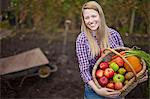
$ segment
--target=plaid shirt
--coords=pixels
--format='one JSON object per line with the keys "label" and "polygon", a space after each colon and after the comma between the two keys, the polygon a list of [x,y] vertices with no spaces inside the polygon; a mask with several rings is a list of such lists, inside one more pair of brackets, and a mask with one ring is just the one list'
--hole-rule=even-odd
{"label": "plaid shirt", "polygon": [[[80,74],[84,82],[86,83],[91,80],[92,80],[92,69],[95,64],[97,60],[97,57],[93,58],[92,57],[88,41],[85,33],[80,33],[77,38],[76,41],[76,52],[78,60],[80,72]],[[123,42],[119,33],[113,29],[110,28],[109,30],[110,32],[109,40],[109,44],[111,48],[121,47],[124,46]],[[94,35],[93,36],[94,38]]]}

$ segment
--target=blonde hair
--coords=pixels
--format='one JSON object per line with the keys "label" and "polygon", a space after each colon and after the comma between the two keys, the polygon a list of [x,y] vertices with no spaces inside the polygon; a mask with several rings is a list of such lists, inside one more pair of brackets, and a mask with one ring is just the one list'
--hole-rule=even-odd
{"label": "blonde hair", "polygon": [[[82,6],[81,18],[82,20],[81,28],[81,32],[87,33],[86,34],[90,47],[92,56],[95,57],[95,56],[100,54],[100,48],[107,48],[109,47],[108,40],[109,31],[108,30],[108,26],[106,24],[104,15],[103,11],[101,7],[97,2],[93,1],[90,1],[86,3]],[[99,47],[96,41],[93,37],[91,33],[90,34],[90,29],[88,28],[87,27],[84,21],[83,11],[86,9],[92,9],[98,12],[100,17],[101,21],[100,25],[96,33],[96,37],[98,38],[98,42],[100,45]]]}

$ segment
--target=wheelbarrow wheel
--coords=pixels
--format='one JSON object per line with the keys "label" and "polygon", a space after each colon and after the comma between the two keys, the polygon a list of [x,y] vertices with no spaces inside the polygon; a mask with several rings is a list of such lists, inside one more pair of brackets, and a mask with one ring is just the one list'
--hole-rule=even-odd
{"label": "wheelbarrow wheel", "polygon": [[[52,72],[56,72],[57,70],[57,66],[55,65],[50,65],[48,66],[41,66],[38,71],[38,74],[40,78],[47,78]],[[50,69],[50,67],[51,67],[51,68]]]}

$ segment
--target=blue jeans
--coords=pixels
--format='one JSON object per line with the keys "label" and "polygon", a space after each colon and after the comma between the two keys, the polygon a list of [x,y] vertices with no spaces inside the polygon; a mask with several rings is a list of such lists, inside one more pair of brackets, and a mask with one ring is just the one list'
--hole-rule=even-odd
{"label": "blue jeans", "polygon": [[90,86],[86,85],[85,84],[85,88],[84,92],[85,90],[84,95],[84,99],[107,99],[104,97],[96,94],[94,90],[93,92],[93,90]]}
{"label": "blue jeans", "polygon": [[96,93],[95,92],[89,85],[85,85],[84,94],[84,99],[121,99],[121,97],[117,96],[119,97],[113,98],[109,98],[102,96],[101,96]]}

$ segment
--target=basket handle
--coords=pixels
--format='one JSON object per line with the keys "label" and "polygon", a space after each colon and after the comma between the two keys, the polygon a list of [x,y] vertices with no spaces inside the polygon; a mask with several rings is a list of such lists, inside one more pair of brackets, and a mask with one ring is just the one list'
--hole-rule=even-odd
{"label": "basket handle", "polygon": [[113,49],[109,48],[107,48],[103,50],[103,52],[104,54],[106,50],[108,50],[112,52],[121,57],[124,61],[125,62],[127,63],[133,72],[135,79],[136,82],[137,80],[137,76],[135,71],[133,67],[126,58],[125,58],[119,53]]}

